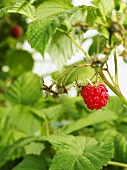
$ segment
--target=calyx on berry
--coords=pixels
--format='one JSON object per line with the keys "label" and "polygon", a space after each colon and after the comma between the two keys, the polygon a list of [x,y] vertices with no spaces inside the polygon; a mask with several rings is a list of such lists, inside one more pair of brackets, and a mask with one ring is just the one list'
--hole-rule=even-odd
{"label": "calyx on berry", "polygon": [[95,109],[97,110],[103,108],[101,107],[105,107],[109,98],[108,89],[107,91],[106,85],[100,82],[98,82],[100,83],[96,86],[89,84],[85,85],[82,90],[81,93],[82,98],[83,96],[84,101],[89,109],[93,110]]}
{"label": "calyx on berry", "polygon": [[12,37],[17,39],[21,36],[22,32],[22,27],[18,26],[19,25],[15,25],[13,26],[12,26],[10,30],[10,34]]}

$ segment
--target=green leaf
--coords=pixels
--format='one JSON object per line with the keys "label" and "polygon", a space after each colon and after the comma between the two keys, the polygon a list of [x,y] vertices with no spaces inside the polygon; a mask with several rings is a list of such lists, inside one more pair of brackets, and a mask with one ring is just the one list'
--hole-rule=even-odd
{"label": "green leaf", "polygon": [[102,110],[104,111],[100,110],[102,111],[96,111],[87,116],[82,118],[75,122],[71,124],[65,129],[63,129],[63,133],[64,133],[68,134],[80,129],[85,127],[99,123],[106,121],[114,120],[117,119],[117,116],[112,112],[108,110]]}
{"label": "green leaf", "polygon": [[114,141],[116,142],[114,143],[115,149],[115,153],[114,160],[118,162],[125,163],[127,163],[127,140],[122,134],[118,134],[115,139]]}
{"label": "green leaf", "polygon": [[[89,77],[89,78],[93,76],[95,74],[95,70],[93,68],[89,67],[79,67],[77,70],[72,73],[68,79],[67,84],[71,84],[71,83],[75,82],[76,77],[78,76],[78,80],[84,83],[84,80]],[[83,62],[77,63],[75,64],[77,67],[78,63],[80,66],[80,63],[83,64],[84,63],[85,64],[84,60]]]}
{"label": "green leaf", "polygon": [[40,156],[34,155],[28,155],[24,160],[11,170],[46,170],[48,168],[44,158]]}
{"label": "green leaf", "polygon": [[10,127],[14,127],[14,128],[23,132],[30,136],[31,135],[40,134],[41,128],[43,121],[42,116],[41,118],[39,114],[38,116],[36,112],[35,112],[30,108],[26,106],[20,105],[18,105],[12,109],[7,122],[12,126]]}
{"label": "green leaf", "polygon": [[5,128],[6,122],[8,115],[8,113],[9,109],[4,107],[0,107],[0,130],[3,130]]}
{"label": "green leaf", "polygon": [[[95,74],[95,70],[93,68],[89,67],[75,67],[83,64],[85,64],[85,60],[78,62],[72,65],[70,66],[72,67],[66,67],[64,71],[63,69],[63,73],[65,74],[61,74],[61,76],[59,71],[52,73],[52,75],[53,79],[58,81],[60,84],[63,80],[63,77],[65,81],[66,77],[68,77],[68,79],[67,80],[65,84],[66,85],[67,85],[71,84],[75,82],[76,77],[78,77],[78,80],[84,82],[85,78],[91,77]],[[69,77],[68,76],[70,73],[70,76]],[[59,80],[58,78],[59,76]]]}
{"label": "green leaf", "polygon": [[42,111],[45,115],[48,120],[56,120],[61,116],[62,116],[64,110],[64,106],[62,104],[58,104],[58,105],[53,106],[43,109]]}
{"label": "green leaf", "polygon": [[[127,138],[127,132],[126,134],[127,124],[127,113],[125,117],[122,122],[120,119],[121,122],[119,124],[119,121],[116,122],[116,128],[117,132],[121,133],[123,136]],[[120,115],[119,116],[120,118]]]}
{"label": "green leaf", "polygon": [[[94,136],[98,141],[103,142],[111,142],[112,141],[113,143],[115,138],[118,134],[117,130],[113,127],[110,127],[108,123],[107,125],[107,129],[106,127],[106,123],[103,128],[96,128],[98,129],[94,131]],[[101,126],[102,125],[103,127],[103,124],[99,125]]]}
{"label": "green leaf", "polygon": [[48,43],[50,42],[51,36],[55,33],[57,25],[61,24],[60,21],[57,21],[53,19],[55,18],[51,18],[49,19],[37,20],[33,22],[30,23],[28,27],[27,34],[28,41],[32,47],[36,49],[38,51],[44,56],[44,52],[46,48]]}
{"label": "green leaf", "polygon": [[51,121],[56,120],[60,117],[61,117],[64,111],[64,107],[63,104],[55,104],[54,106],[50,105],[52,106],[47,105],[49,106],[45,108],[43,105],[41,110],[40,110],[33,108],[29,108],[29,110],[35,115],[39,117],[37,118],[41,118],[43,120],[47,120]]}
{"label": "green leaf", "polygon": [[66,29],[69,33],[70,36],[77,41],[77,43],[81,45],[83,41],[84,38],[83,35],[84,32],[81,30],[79,30],[79,26],[76,26],[76,24],[81,22],[81,24],[83,23],[85,27],[85,21],[87,8],[83,6],[81,7],[72,8],[74,11],[68,18],[64,20],[64,24],[67,28],[65,28],[61,26],[60,29],[58,28],[58,31],[53,35],[51,43],[47,51],[51,57],[58,68],[60,70],[61,70],[68,60],[79,51],[78,47],[68,38],[66,34],[61,32],[60,30],[61,29],[66,32]]}
{"label": "green leaf", "polygon": [[[89,49],[89,51],[88,51],[90,56],[94,54],[100,53],[102,49],[104,42],[105,44],[106,38],[105,37],[100,35],[97,35],[92,38],[93,42]],[[98,38],[100,42],[99,43],[99,51],[97,51],[98,49],[97,50],[98,46]],[[99,36],[100,36],[100,37],[99,38]]]}
{"label": "green leaf", "polygon": [[[56,170],[59,169],[59,170],[64,167],[64,168],[68,170],[69,168],[74,169],[77,167],[77,170],[81,168],[88,167],[93,169],[91,170],[98,170],[103,167],[102,166],[107,164],[107,163],[111,158],[113,154],[113,147],[112,143],[98,143],[95,139],[87,137],[79,137],[69,136],[52,135],[48,136],[44,136],[40,138],[31,137],[25,139],[21,139],[14,144],[8,148],[4,150],[4,151],[0,157],[0,162],[7,161],[14,153],[14,151],[24,147],[32,142],[38,142],[47,141],[50,143],[54,146],[58,148],[58,150],[52,161],[52,163],[50,168],[51,170],[56,168]],[[21,165],[21,168],[23,162],[17,166],[18,169]],[[83,167],[79,166],[82,164]],[[26,166],[28,165],[23,165],[24,166],[28,167]]]}
{"label": "green leaf", "polygon": [[32,19],[33,20],[34,20],[35,12],[35,7],[29,3],[25,0],[23,0],[21,1],[19,3],[19,1],[15,3],[14,3],[11,5],[7,7],[1,8],[0,11],[0,17],[1,17],[6,13],[17,13],[22,14]]}
{"label": "green leaf", "polygon": [[27,145],[24,147],[25,149],[26,154],[28,155],[32,154],[36,155],[40,155],[43,149],[44,151],[45,147],[43,143],[37,142],[31,142],[31,143]]}
{"label": "green leaf", "polygon": [[6,12],[7,14],[7,11],[13,7],[13,5],[9,5],[11,6],[5,7],[0,9],[0,17],[2,17]]}
{"label": "green leaf", "polygon": [[26,16],[32,19],[33,20],[34,20],[35,12],[35,7],[31,4],[26,1],[27,0],[21,0],[23,1],[19,1],[14,4],[12,8],[11,8],[6,12],[13,13],[18,13]]}
{"label": "green leaf", "polygon": [[[70,120],[76,121],[81,118],[81,117],[85,115],[85,117],[87,113],[89,113],[89,111],[87,112],[85,109],[84,101],[83,101],[81,97],[76,97],[78,96],[74,97],[70,97],[72,98],[66,96],[62,96],[64,97],[61,97],[61,102],[63,105],[64,111],[64,115],[65,119],[66,119],[70,122],[71,122]],[[78,108],[78,104],[81,102],[84,107],[82,109],[81,106],[82,108],[81,104],[80,107],[79,105],[80,109]],[[80,110],[81,108],[82,110],[82,111]]]}
{"label": "green leaf", "polygon": [[121,9],[120,8],[121,0],[117,1],[119,0],[114,0],[115,8],[117,10]]}
{"label": "green leaf", "polygon": [[[90,27],[99,32],[104,36],[107,38],[109,37],[109,33],[107,29],[107,23],[104,22],[108,22],[106,21],[106,17],[105,14],[101,13],[100,9],[92,6],[91,6],[87,8],[87,13],[86,22],[89,26]],[[105,23],[106,26],[105,25],[104,27],[99,25],[102,25]]]}
{"label": "green leaf", "polygon": [[[75,97],[71,98],[63,95],[63,96],[60,97],[59,100],[60,103],[58,104],[59,103],[50,103],[49,101],[49,105],[52,105],[50,106],[52,107],[46,106],[49,108],[39,108],[41,112],[42,114],[42,112],[45,113],[46,117],[51,121],[51,120],[55,120],[60,119],[58,120],[65,119],[76,119],[77,121],[77,117],[80,118],[81,116],[77,110],[76,107],[76,102],[81,101],[81,98],[77,97]],[[52,104],[54,105],[53,107]]]}
{"label": "green leaf", "polygon": [[44,2],[48,0],[35,0],[34,5],[36,8]]}
{"label": "green leaf", "polygon": [[21,139],[16,142],[11,146],[9,146],[3,150],[3,151],[0,155],[0,165],[1,165],[7,161],[8,160],[13,158],[14,159],[17,155],[17,150],[21,149],[21,148],[30,143],[34,141],[36,139],[32,137],[28,137],[30,138],[25,138]]}
{"label": "green leaf", "polygon": [[98,143],[95,139],[87,137],[83,137],[65,136],[54,136],[54,139],[52,138],[53,136],[49,136],[48,138],[51,143],[57,147],[58,147],[58,149],[51,163],[52,163],[49,169],[52,170],[63,170],[63,166],[64,168],[64,170],[85,170],[83,169],[92,170],[99,170],[103,167],[101,166],[106,166],[108,162],[113,156],[113,151],[114,151],[112,143]]}
{"label": "green leaf", "polygon": [[107,109],[117,114],[115,115],[118,115],[118,119],[117,122],[121,122],[121,121],[125,120],[126,123],[127,119],[127,110],[125,106],[121,100],[116,96],[110,96],[110,99],[109,97],[108,103],[106,107]]}
{"label": "green leaf", "polygon": [[10,1],[1,0],[1,1],[0,5],[3,6],[10,6],[8,5],[13,4],[17,1],[15,0],[8,0]]}
{"label": "green leaf", "polygon": [[4,149],[5,148],[11,145],[16,141],[27,136],[26,135],[24,132],[20,131],[19,132],[16,128],[15,130],[14,127],[10,126],[10,128],[8,127],[4,127],[7,129],[4,129],[1,133],[1,141],[0,146],[2,149],[3,151]]}
{"label": "green leaf", "polygon": [[19,130],[15,129],[16,128],[12,125],[14,124],[10,125],[9,122],[9,118],[10,114],[12,111],[12,109],[10,108],[1,108],[0,106],[0,147],[3,148],[8,146],[12,144],[17,140],[23,137],[26,137],[26,134]]}
{"label": "green leaf", "polygon": [[[65,34],[58,31],[53,37],[50,45],[47,51],[48,52],[50,56],[53,60],[55,64],[58,68],[60,71],[66,63],[78,50],[77,46],[68,38]],[[77,40],[77,37],[76,38]]]}
{"label": "green leaf", "polygon": [[6,100],[13,105],[19,104],[30,105],[31,105],[39,99],[42,95],[40,89],[40,81],[38,76],[30,72],[28,72],[24,74],[19,77],[18,78],[18,79],[14,81],[8,89],[5,97]]}
{"label": "green leaf", "polygon": [[63,104],[57,104],[53,106],[49,106],[46,108],[43,107],[41,110],[38,110],[34,108],[29,108],[27,109],[37,117],[45,121],[47,120],[51,121],[56,120],[61,117],[64,112],[64,108]]}
{"label": "green leaf", "polygon": [[36,14],[36,18],[39,19],[44,19],[44,18],[59,14],[60,13],[61,13],[66,10],[72,7],[70,0],[60,0],[62,1],[57,0],[51,1],[53,0],[48,0],[44,2],[37,8]]}
{"label": "green leaf", "polygon": [[44,108],[48,108],[50,104],[50,106],[52,106],[56,105],[56,103],[55,99],[51,96],[50,96],[46,99],[43,97],[40,98],[34,103],[33,108],[37,110],[43,110]]}
{"label": "green leaf", "polygon": [[16,51],[12,51],[7,55],[6,60],[6,65],[10,66],[9,67],[10,74],[13,76],[17,76],[21,74],[26,72],[27,71],[32,70],[34,62],[34,61],[31,54],[29,52],[21,50],[14,50]]}
{"label": "green leaf", "polygon": [[113,111],[117,114],[120,114],[122,116],[123,113],[126,112],[126,108],[121,100],[116,96],[110,96],[109,101],[108,99],[108,103],[106,107],[111,111]]}
{"label": "green leaf", "polygon": [[70,9],[66,11],[60,15],[46,19],[37,20],[33,22],[30,23],[28,27],[27,33],[28,41],[32,47],[36,49],[38,51],[44,56],[44,53],[51,41],[51,39],[53,35],[56,31],[56,28],[60,26],[64,20],[70,16],[73,12],[76,12],[74,11],[78,9],[77,8],[73,8],[71,9]]}
{"label": "green leaf", "polygon": [[97,1],[99,0],[93,0],[92,3],[98,7],[102,14],[102,15],[106,15],[110,13],[111,13],[111,12],[114,8],[115,7],[114,0],[103,0]]}
{"label": "green leaf", "polygon": [[88,25],[93,25],[97,27],[98,29],[98,24],[94,21],[99,21],[97,20],[101,21],[102,17],[101,13],[100,13],[99,9],[93,6],[89,6],[88,8],[87,6],[87,12],[86,23],[90,24]]}
{"label": "green leaf", "polygon": [[[90,7],[83,5],[82,6],[78,6],[76,11],[74,12],[73,13],[70,17],[67,18],[64,22],[67,27],[67,29],[71,31],[71,30],[75,30],[76,35],[77,34],[84,33],[85,31],[86,26],[87,28],[86,22],[85,24],[87,13],[87,9]],[[83,29],[85,30],[82,30]]]}

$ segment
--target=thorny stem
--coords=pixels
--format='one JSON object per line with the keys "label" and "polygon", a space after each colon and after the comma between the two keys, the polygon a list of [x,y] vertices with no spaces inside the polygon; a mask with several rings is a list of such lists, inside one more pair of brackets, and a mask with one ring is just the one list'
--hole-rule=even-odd
{"label": "thorny stem", "polygon": [[108,164],[110,165],[117,166],[125,168],[127,168],[127,164],[117,162],[109,161]]}

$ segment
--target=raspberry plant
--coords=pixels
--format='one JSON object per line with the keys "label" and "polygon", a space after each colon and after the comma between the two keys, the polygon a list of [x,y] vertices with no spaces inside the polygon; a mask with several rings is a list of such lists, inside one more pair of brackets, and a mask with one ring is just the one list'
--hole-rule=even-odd
{"label": "raspberry plant", "polygon": [[[0,29],[1,33],[0,56],[0,143],[0,169],[9,170],[21,170],[25,169],[29,170],[33,169],[40,170],[83,170],[98,170],[102,169],[123,170],[127,167],[127,135],[126,131],[127,127],[127,101],[119,85],[119,57],[126,63],[127,60],[126,55],[126,42],[127,34],[126,30],[127,24],[127,4],[121,0],[91,0],[91,6],[84,5],[76,6],[69,0],[24,0],[18,1],[12,0],[6,1],[0,1]],[[44,77],[43,79],[33,72],[34,61],[33,56],[37,50],[43,57],[48,53],[59,70],[51,73],[51,85],[46,85]],[[15,39],[10,36],[10,29],[12,25],[19,25],[23,28],[23,33],[20,39]],[[66,64],[69,59],[79,51],[84,58],[80,61],[68,66]],[[80,96],[70,97],[68,94],[71,87],[75,87]],[[24,49],[24,41],[28,41],[31,46],[35,51],[30,52]],[[113,57],[114,65],[112,74],[109,68],[109,59]],[[84,43],[89,39],[93,41],[87,51]],[[96,31],[96,35],[89,37],[85,35],[92,30]],[[108,96],[107,91],[107,87],[115,93],[115,96]],[[90,82],[94,82],[94,86],[84,82],[85,78]],[[118,51],[118,46],[122,46],[123,51]],[[46,100],[43,92],[43,90],[46,94]],[[84,105],[84,100],[88,107]]]}

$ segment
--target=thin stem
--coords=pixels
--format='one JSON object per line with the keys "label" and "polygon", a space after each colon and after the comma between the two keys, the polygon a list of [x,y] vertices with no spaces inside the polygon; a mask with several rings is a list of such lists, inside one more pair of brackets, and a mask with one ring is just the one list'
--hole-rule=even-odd
{"label": "thin stem", "polygon": [[64,79],[64,83],[65,85],[67,81],[70,76],[78,67],[76,65],[70,72],[67,76],[65,80]]}
{"label": "thin stem", "polygon": [[59,28],[56,29],[58,30],[66,35],[78,48],[84,53],[87,58],[90,58],[89,54],[84,50],[80,44],[78,44],[78,42],[69,34],[64,30],[63,30]]}
{"label": "thin stem", "polygon": [[72,84],[68,84],[70,85],[65,86],[66,90],[68,90],[72,87],[74,87],[74,86],[73,82]]}
{"label": "thin stem", "polygon": [[108,68],[108,65],[106,61],[106,68],[107,66],[106,72],[107,70],[108,75],[110,78],[113,84],[115,85],[115,82]]}
{"label": "thin stem", "polygon": [[109,27],[107,24],[98,22],[97,20],[95,23],[101,26],[103,26],[107,28]]}
{"label": "thin stem", "polygon": [[125,168],[127,168],[127,164],[117,162],[109,161],[108,164],[110,165],[117,166]]}
{"label": "thin stem", "polygon": [[100,48],[100,34],[98,32],[98,35],[97,40],[98,38],[97,43],[97,54],[99,54]]}
{"label": "thin stem", "polygon": [[[102,17],[102,18],[105,24],[106,22],[107,18],[106,20],[106,16],[102,11],[102,10],[100,10]],[[101,1],[100,4],[101,2],[101,6],[103,9],[104,12],[105,10],[105,8],[103,3]]]}
{"label": "thin stem", "polygon": [[81,67],[87,66],[91,66],[91,64],[81,64],[77,66],[74,66],[74,67],[67,76],[63,83],[66,84],[66,83],[68,79],[75,70]]}
{"label": "thin stem", "polygon": [[49,136],[49,124],[47,120],[45,120],[45,125],[46,131],[46,135]]}
{"label": "thin stem", "polygon": [[116,48],[114,51],[114,58],[115,70],[115,82],[117,86],[118,84],[118,68],[117,59]]}
{"label": "thin stem", "polygon": [[127,107],[127,101],[120,91],[120,90],[113,86],[106,78],[103,72],[101,72],[103,71],[99,72],[99,74],[106,85],[119,97],[123,102]]}
{"label": "thin stem", "polygon": [[59,77],[58,75],[58,78],[55,80],[58,81],[61,77],[64,78],[64,76],[71,67],[70,67],[68,68],[61,73]]}
{"label": "thin stem", "polygon": [[90,81],[91,80],[96,76],[96,82],[98,78],[98,74],[96,73],[91,77]]}
{"label": "thin stem", "polygon": [[89,84],[93,86],[93,84],[87,77],[86,80]]}
{"label": "thin stem", "polygon": [[81,64],[76,67],[80,68],[79,67],[91,66],[91,64],[87,63],[83,64]]}
{"label": "thin stem", "polygon": [[33,21],[36,19],[32,16],[28,15],[28,17]]}
{"label": "thin stem", "polygon": [[81,44],[78,44],[76,40],[69,34],[66,34],[69,39],[71,39],[72,42],[84,53],[87,58],[90,58],[89,54],[79,45]]}

